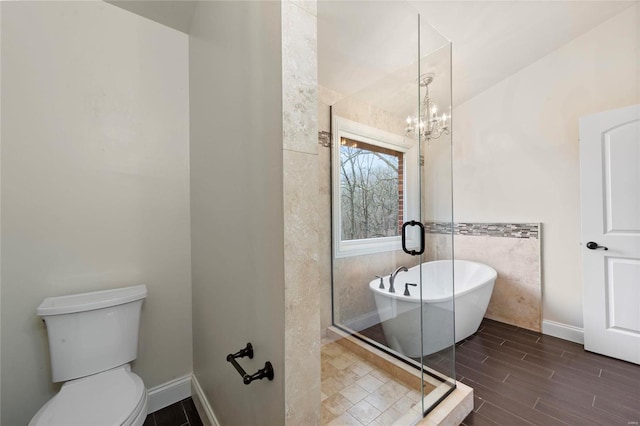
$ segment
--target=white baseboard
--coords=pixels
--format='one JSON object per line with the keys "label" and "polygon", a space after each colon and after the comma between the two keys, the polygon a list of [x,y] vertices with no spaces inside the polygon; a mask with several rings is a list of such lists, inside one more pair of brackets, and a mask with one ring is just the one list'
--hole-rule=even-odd
{"label": "white baseboard", "polygon": [[175,403],[183,400],[191,396],[191,385],[192,375],[190,374],[175,379],[160,385],[152,388],[148,390],[149,398],[148,413],[152,413]]}
{"label": "white baseboard", "polygon": [[547,320],[543,320],[542,325],[542,333],[548,335],[570,341],[580,344],[584,345],[584,332],[582,328]]}
{"label": "white baseboard", "polygon": [[191,385],[192,389],[194,403],[199,414],[201,419],[206,426],[221,426],[217,419],[214,412],[199,383],[195,375],[192,375]]}

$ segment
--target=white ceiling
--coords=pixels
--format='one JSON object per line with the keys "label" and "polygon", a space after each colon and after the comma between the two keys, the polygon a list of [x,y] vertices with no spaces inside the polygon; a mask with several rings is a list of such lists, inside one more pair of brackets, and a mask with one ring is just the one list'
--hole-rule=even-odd
{"label": "white ceiling", "polygon": [[[452,41],[453,106],[462,103],[632,5],[639,4],[640,0],[614,1],[571,0],[443,1],[390,0],[386,1],[348,1],[318,0],[318,75],[320,84],[348,95],[358,94],[376,101],[380,106],[393,107],[407,100],[392,99],[393,90],[414,96],[417,73],[416,65],[418,32],[417,17],[420,13],[422,72],[429,71],[437,73],[432,91],[443,87],[442,73],[448,73],[448,57],[440,51],[437,55],[425,56]],[[188,34],[196,2],[191,0],[105,0],[110,3]]]}
{"label": "white ceiling", "polygon": [[[426,24],[421,26],[422,54],[442,44],[444,39],[438,32],[452,42],[453,106],[460,104],[631,6],[640,1],[436,1],[338,2],[321,0],[318,5],[318,48],[320,84],[348,95],[372,91],[368,87],[381,86],[380,80],[397,71],[406,74],[407,67],[415,67],[417,30],[415,15],[419,11],[422,23],[426,21],[438,30],[433,32]],[[441,73],[447,70],[432,69]]]}
{"label": "white ceiling", "polygon": [[107,2],[154,21],[188,34],[196,2],[191,0],[104,0]]}

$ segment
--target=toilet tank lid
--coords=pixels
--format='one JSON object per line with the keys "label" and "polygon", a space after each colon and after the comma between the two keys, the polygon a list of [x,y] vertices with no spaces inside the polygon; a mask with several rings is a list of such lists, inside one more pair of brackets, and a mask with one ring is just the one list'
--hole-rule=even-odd
{"label": "toilet tank lid", "polygon": [[146,298],[147,294],[147,290],[145,285],[138,285],[129,287],[63,296],[46,298],[37,308],[37,315],[42,316],[59,315],[86,311],[104,308],[131,302]]}

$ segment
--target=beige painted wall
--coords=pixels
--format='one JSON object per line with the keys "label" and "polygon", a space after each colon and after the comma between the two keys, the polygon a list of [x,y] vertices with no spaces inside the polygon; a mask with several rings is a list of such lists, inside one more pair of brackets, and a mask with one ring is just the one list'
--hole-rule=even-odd
{"label": "beige painted wall", "polygon": [[[283,198],[281,5],[277,2],[198,2],[191,29],[189,54],[191,123],[191,196],[194,374],[222,425],[285,424],[284,370],[285,348],[284,312],[285,300]],[[253,360],[243,359],[239,362],[248,372],[256,372],[267,360],[272,362],[275,373],[274,381],[263,380],[246,387],[236,371],[226,360],[226,355],[244,347],[250,341],[256,351]]]}
{"label": "beige painted wall", "polygon": [[[0,414],[2,411],[2,385],[1,387],[2,379],[2,341],[1,337],[2,323],[1,306],[2,308],[2,261],[1,263],[2,255],[2,240],[0,237]],[[0,101],[0,231],[1,233],[2,215],[2,199],[1,195],[2,179],[2,168],[1,164],[2,150],[2,108],[1,106],[2,102]],[[0,82],[2,81],[2,59],[1,50],[2,52],[1,43],[1,30],[0,31]],[[0,27],[1,29],[2,18],[2,6],[0,3]],[[2,85],[0,84],[0,100],[2,99]],[[1,417],[0,422],[1,424]]]}
{"label": "beige painted wall", "polygon": [[146,283],[149,293],[143,307],[139,355],[133,366],[149,388],[192,372],[189,214],[188,39],[185,35],[102,2],[2,2],[2,38],[2,233],[2,425],[26,424],[41,405],[59,389],[51,383],[46,330],[34,311],[45,297]]}
{"label": "beige painted wall", "polygon": [[640,102],[640,14],[636,5],[598,26],[454,109],[454,209],[456,222],[542,222],[543,284],[543,318],[578,327],[582,327],[582,296],[579,191],[578,120],[580,116]]}

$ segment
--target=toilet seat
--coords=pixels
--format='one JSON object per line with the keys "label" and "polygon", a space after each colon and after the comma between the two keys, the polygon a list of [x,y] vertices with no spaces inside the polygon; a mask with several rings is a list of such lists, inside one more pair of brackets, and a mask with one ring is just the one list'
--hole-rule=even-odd
{"label": "toilet seat", "polygon": [[46,403],[36,414],[28,426],[141,426],[147,416],[147,392],[141,379],[130,371],[129,364],[111,370],[68,382],[63,385],[59,393]]}

